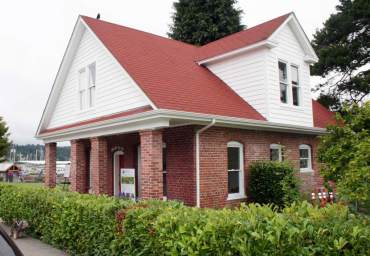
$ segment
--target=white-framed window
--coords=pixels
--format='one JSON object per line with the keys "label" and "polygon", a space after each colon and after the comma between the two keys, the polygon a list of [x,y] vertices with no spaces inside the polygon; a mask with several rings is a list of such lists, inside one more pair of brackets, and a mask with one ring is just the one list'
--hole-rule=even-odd
{"label": "white-framed window", "polygon": [[244,172],[243,149],[243,145],[238,142],[232,141],[227,144],[228,176],[228,200],[239,199],[245,197],[244,178]]}
{"label": "white-framed window", "polygon": [[95,96],[96,78],[96,67],[95,63],[93,63],[88,66],[89,71],[89,82],[88,86],[89,98],[89,107],[93,107],[95,104]]}
{"label": "white-framed window", "polygon": [[280,99],[281,103],[288,103],[288,81],[287,64],[284,62],[280,61],[278,62],[279,72],[280,91]]}
{"label": "white-framed window", "polygon": [[279,161],[279,162],[283,161],[283,154],[282,145],[278,144],[271,144],[270,147],[270,160],[273,161]]}
{"label": "white-framed window", "polygon": [[311,148],[309,145],[303,144],[299,146],[300,167],[300,171],[303,172],[308,172],[312,171],[312,155]]}
{"label": "white-framed window", "polygon": [[294,65],[291,65],[291,77],[292,95],[292,101],[293,105],[298,106],[300,105],[300,92],[299,77],[299,73],[298,66]]}
{"label": "white-framed window", "polygon": [[86,69],[84,68],[82,69],[80,69],[78,74],[79,76],[79,106],[80,110],[82,110],[86,108],[87,104],[86,100],[87,80]]}
{"label": "white-framed window", "polygon": [[95,105],[95,101],[96,79],[96,65],[97,64],[93,63],[86,67],[79,70],[78,74],[79,78],[78,77],[79,87],[79,109],[82,110],[93,107]]}

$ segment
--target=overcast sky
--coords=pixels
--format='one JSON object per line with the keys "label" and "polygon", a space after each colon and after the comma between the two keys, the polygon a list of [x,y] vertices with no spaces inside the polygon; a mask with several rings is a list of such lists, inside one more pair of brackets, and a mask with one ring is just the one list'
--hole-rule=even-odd
{"label": "overcast sky", "polygon": [[[171,21],[173,0],[72,0],[34,0],[30,1],[10,0],[1,2],[0,28],[0,113],[9,125],[13,142],[21,144],[41,142],[33,138],[50,90],[74,25],[79,14],[95,17],[97,13],[101,13],[101,19],[165,36]],[[336,0],[239,0],[239,6],[244,10],[243,23],[249,27],[289,12],[294,11],[310,39],[317,28],[321,28],[323,23],[335,10]]]}

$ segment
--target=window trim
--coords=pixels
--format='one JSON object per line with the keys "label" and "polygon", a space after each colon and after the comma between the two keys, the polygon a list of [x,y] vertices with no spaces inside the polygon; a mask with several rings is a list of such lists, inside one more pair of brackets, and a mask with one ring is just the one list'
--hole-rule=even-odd
{"label": "window trim", "polygon": [[[290,66],[290,82],[292,98],[292,103],[291,101],[292,106],[298,107],[301,106],[301,94],[300,77],[300,69],[298,65],[291,63]],[[292,74],[292,68],[296,68],[297,70],[297,85],[293,85]],[[297,89],[297,100],[298,104],[296,106],[294,103],[293,88],[296,87]]]}
{"label": "window trim", "polygon": [[[283,160],[283,151],[282,153],[283,146],[280,144],[270,144],[270,150],[272,149],[276,149],[279,150],[279,158],[278,162],[282,162]],[[270,158],[272,161],[271,156],[272,158],[271,152],[271,150],[270,153]]]}
{"label": "window trim", "polygon": [[[84,113],[94,109],[94,108],[96,104],[96,75],[97,71],[96,66],[96,62],[93,62],[79,69],[77,73],[78,73],[78,113]],[[95,83],[91,83],[91,66],[94,66],[95,70]],[[84,76],[85,76],[84,80],[85,84],[81,87],[81,73],[84,72]],[[91,102],[91,93],[93,87],[94,93],[94,98]],[[93,102],[93,104],[90,103]]]}
{"label": "window trim", "polygon": [[[246,198],[245,192],[244,181],[244,155],[243,144],[240,143],[236,141],[231,141],[227,143],[227,148],[232,147],[239,148],[239,170],[227,170],[227,174],[228,173],[231,171],[238,171],[239,173],[239,192],[237,193],[228,193],[228,195],[227,200],[231,200],[242,199]],[[227,186],[227,190],[228,192],[228,188]]]}
{"label": "window trim", "polygon": [[[288,105],[290,101],[289,92],[290,87],[289,84],[289,72],[288,68],[289,64],[288,62],[280,59],[278,59],[278,74],[279,88],[279,92],[280,104]],[[280,74],[279,63],[281,63],[285,64],[286,70],[286,80],[285,82],[280,80]],[[282,102],[281,99],[281,86],[283,83],[286,87],[286,102]]]}
{"label": "window trim", "polygon": [[313,172],[312,165],[312,149],[310,145],[305,144],[301,144],[300,146],[299,144],[299,151],[302,149],[304,149],[308,150],[308,158],[301,158],[300,153],[300,151],[299,154],[299,162],[302,159],[307,159],[308,161],[308,167],[306,168],[300,168],[300,172]]}
{"label": "window trim", "polygon": [[[95,106],[96,84],[96,62],[93,62],[87,66],[88,72],[88,82],[87,86],[88,96],[88,108],[92,108]],[[93,66],[94,68],[94,80],[92,83],[91,78],[91,71]],[[93,100],[91,100],[92,96],[91,92],[93,88],[94,92],[93,97]]]}

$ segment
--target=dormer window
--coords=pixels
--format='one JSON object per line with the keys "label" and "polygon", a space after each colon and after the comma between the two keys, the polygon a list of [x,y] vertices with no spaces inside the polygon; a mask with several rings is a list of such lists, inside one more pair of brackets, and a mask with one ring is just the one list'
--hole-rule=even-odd
{"label": "dormer window", "polygon": [[88,108],[92,108],[95,104],[95,98],[96,76],[96,66],[94,62],[86,67],[79,70],[79,106],[80,110],[84,110]]}
{"label": "dormer window", "polygon": [[282,61],[278,61],[279,71],[280,94],[280,99],[281,103],[292,104],[290,105],[299,106],[300,104],[300,94],[299,75],[299,71],[298,66],[294,64],[290,65],[290,69],[288,73],[288,71],[289,63]]}
{"label": "dormer window", "polygon": [[279,61],[279,72],[280,90],[280,99],[282,103],[287,103],[288,99],[287,94],[288,81],[287,76],[287,64],[283,62]]}
{"label": "dormer window", "polygon": [[292,92],[292,97],[293,105],[298,106],[300,105],[299,98],[300,91],[299,88],[299,76],[298,67],[294,65],[292,65],[291,68],[291,74]]}

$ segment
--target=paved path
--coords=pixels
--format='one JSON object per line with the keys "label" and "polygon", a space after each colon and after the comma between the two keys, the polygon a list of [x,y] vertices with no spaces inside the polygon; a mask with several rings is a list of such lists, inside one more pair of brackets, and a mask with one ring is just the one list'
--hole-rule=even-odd
{"label": "paved path", "polygon": [[[67,254],[60,250],[56,249],[49,245],[39,240],[27,236],[16,240],[14,240],[16,244],[25,256],[66,256]],[[1,223],[0,222],[1,227],[9,234],[10,228]]]}

